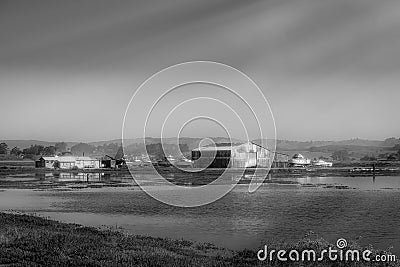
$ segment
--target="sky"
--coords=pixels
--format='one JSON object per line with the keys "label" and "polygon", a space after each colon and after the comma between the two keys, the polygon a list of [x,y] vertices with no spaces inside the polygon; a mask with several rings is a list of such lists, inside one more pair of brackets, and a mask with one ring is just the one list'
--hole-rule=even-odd
{"label": "sky", "polygon": [[[301,140],[337,140],[354,138],[373,139],[384,139],[388,137],[400,137],[400,126],[397,122],[400,94],[400,2],[396,0],[295,0],[243,1],[239,0],[173,1],[109,1],[95,0],[73,1],[46,0],[30,1],[0,1],[0,139],[33,139],[53,141],[94,141],[121,138],[124,113],[133,94],[147,78],[166,67],[187,61],[202,60],[224,63],[245,73],[257,84],[268,101],[274,117],[278,139]],[[224,133],[217,127],[208,127],[209,121],[204,124],[193,123],[183,131],[188,136],[214,136]],[[208,86],[198,89],[185,88],[177,95],[181,97],[188,92],[202,92],[203,96],[217,96],[219,88]],[[128,137],[141,137],[142,121],[146,113],[139,111],[131,124],[139,129]],[[144,108],[150,106],[154,88],[149,87],[140,102]],[[247,96],[255,106],[264,104],[258,97],[248,92]],[[148,129],[148,136],[158,136],[160,131],[157,127]],[[246,112],[244,107],[234,107],[238,114]],[[153,124],[161,125],[164,120],[155,118]],[[204,104],[198,103],[192,109],[201,110]],[[170,98],[166,104],[174,103],[179,98]],[[182,121],[178,114],[174,121]],[[223,112],[214,111],[223,117]]]}

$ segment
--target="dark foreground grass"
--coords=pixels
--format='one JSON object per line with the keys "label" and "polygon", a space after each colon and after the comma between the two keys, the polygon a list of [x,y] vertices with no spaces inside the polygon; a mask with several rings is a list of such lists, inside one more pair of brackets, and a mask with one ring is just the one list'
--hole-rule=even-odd
{"label": "dark foreground grass", "polygon": [[[216,247],[211,244],[197,244],[190,241],[127,235],[115,231],[103,230],[72,224],[67,224],[28,215],[0,213],[0,265],[9,266],[288,266],[288,263],[275,261],[271,262],[258,262],[256,251],[249,250],[233,251]],[[300,251],[306,249],[314,249],[319,251],[331,245],[321,239],[313,239],[307,237],[297,242],[289,244],[279,244],[279,249],[296,249]],[[324,261],[324,262],[301,262],[289,264],[293,266],[400,266],[398,263],[384,264],[361,262],[357,263]],[[387,252],[374,251],[373,254],[383,254]],[[350,247],[361,249],[355,244],[351,244]]]}

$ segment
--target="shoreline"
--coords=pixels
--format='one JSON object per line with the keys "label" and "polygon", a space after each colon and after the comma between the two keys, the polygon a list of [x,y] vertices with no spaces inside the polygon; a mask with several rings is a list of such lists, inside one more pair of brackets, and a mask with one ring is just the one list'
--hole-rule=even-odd
{"label": "shoreline", "polygon": [[[328,186],[325,184],[306,184],[295,181],[289,181],[286,179],[293,179],[317,177],[323,178],[328,177],[343,177],[347,178],[358,177],[372,178],[379,177],[391,177],[400,176],[400,168],[376,168],[374,172],[371,168],[359,168],[357,169],[345,167],[337,168],[317,168],[309,169],[301,168],[279,169],[258,169],[256,172],[255,169],[207,169],[200,172],[191,172],[169,167],[157,168],[158,173],[163,176],[166,180],[172,184],[182,186],[201,186],[206,185],[218,179],[220,175],[224,173],[219,182],[222,184],[230,183],[241,184],[249,184],[251,180],[265,184],[277,184],[298,185],[304,187],[309,187]],[[0,189],[10,189],[14,188],[25,189],[53,189],[69,187],[73,189],[113,187],[128,187],[135,188],[139,186],[135,181],[138,179],[150,185],[153,183],[157,184],[157,172],[152,168],[148,167],[146,168],[122,169],[99,169],[67,170],[38,169],[34,168],[30,169],[0,169]],[[352,189],[350,188],[340,187],[339,189]]]}
{"label": "shoreline", "polygon": [[299,167],[277,168],[253,168],[239,169],[233,168],[221,169],[215,168],[203,169],[205,170],[191,168],[185,169],[179,169],[175,167],[135,167],[116,169],[99,168],[97,169],[51,169],[16,166],[0,166],[0,175],[28,173],[38,174],[49,173],[98,173],[121,174],[128,174],[132,173],[143,174],[151,174],[156,170],[160,173],[197,174],[219,174],[224,172],[233,174],[238,173],[250,174],[255,172],[256,170],[261,174],[266,173],[278,175],[295,175],[300,174],[315,175],[328,174],[332,176],[336,175],[345,176],[366,175],[372,176],[374,172],[376,176],[387,175],[400,175],[400,168],[397,164],[393,165],[376,165],[374,170],[373,165],[367,164],[356,164],[358,165],[331,167],[309,167],[305,168]]}
{"label": "shoreline", "polygon": [[[176,240],[172,239],[133,235],[129,235],[113,230],[101,230],[97,228],[84,226],[77,224],[63,223],[31,215],[0,212],[0,264],[11,265],[47,265],[74,266],[83,265],[106,266],[114,265],[127,266],[137,265],[144,266],[264,266],[266,262],[262,262],[257,259],[257,251],[246,249],[238,251],[218,247],[209,243],[198,243],[181,239]],[[268,246],[289,250],[294,249],[312,249],[319,250],[333,245],[320,238],[307,234],[303,239],[289,243],[276,243]],[[358,266],[400,266],[398,262],[375,264],[364,262],[358,262]],[[315,266],[315,262],[293,262],[291,266]],[[348,249],[361,249],[355,241],[350,241]],[[332,262],[325,260],[319,262],[318,266],[332,266]],[[372,250],[373,255],[389,255],[389,252]],[[282,261],[269,262],[269,266],[282,266]]]}

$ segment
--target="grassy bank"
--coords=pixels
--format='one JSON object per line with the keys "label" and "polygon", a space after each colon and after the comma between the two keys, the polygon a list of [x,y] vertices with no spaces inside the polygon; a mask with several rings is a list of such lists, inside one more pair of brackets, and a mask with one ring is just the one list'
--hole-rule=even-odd
{"label": "grassy bank", "polygon": [[[113,231],[95,229],[74,224],[67,224],[32,216],[0,213],[0,264],[15,266],[35,266],[39,265],[52,266],[174,266],[285,266],[288,264],[275,261],[271,262],[259,262],[255,251],[250,250],[238,251],[233,251],[216,247],[211,244],[198,244],[190,241],[127,235]],[[279,249],[294,250],[310,249],[321,250],[330,246],[326,241],[319,239],[312,239],[308,237],[290,244],[279,244]],[[359,263],[355,265],[349,263],[324,261],[323,262],[296,263],[292,266],[400,266],[396,263],[387,264]],[[349,247],[358,248],[357,244],[351,244]],[[386,252],[374,251],[374,254]]]}

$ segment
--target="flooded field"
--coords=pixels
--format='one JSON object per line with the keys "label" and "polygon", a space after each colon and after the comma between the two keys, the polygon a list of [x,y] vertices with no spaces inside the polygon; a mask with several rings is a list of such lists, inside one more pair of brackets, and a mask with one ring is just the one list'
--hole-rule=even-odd
{"label": "flooded field", "polygon": [[[0,211],[19,211],[38,214],[66,222],[74,222],[87,225],[112,227],[130,233],[164,237],[181,238],[204,242],[211,242],[220,246],[237,249],[248,248],[257,248],[270,241],[291,240],[302,238],[309,230],[333,243],[339,238],[356,239],[363,245],[370,244],[377,248],[386,249],[390,247],[393,253],[400,255],[400,176],[360,177],[294,177],[270,178],[254,193],[250,194],[246,183],[237,185],[231,192],[221,199],[211,204],[196,208],[180,208],[168,206],[153,199],[138,187],[130,175],[123,175],[100,173],[55,173],[5,175],[0,178]],[[170,187],[160,186],[156,178],[146,174],[136,177],[148,180],[147,188],[151,190],[169,190],[169,194],[174,195],[174,189]],[[237,177],[232,175],[230,182],[236,182]],[[170,173],[169,180],[175,180],[175,175]],[[244,175],[244,180],[252,177]],[[21,187],[20,184],[31,185]]]}

